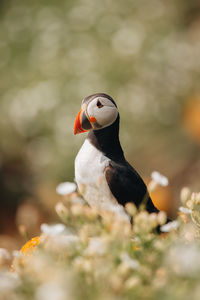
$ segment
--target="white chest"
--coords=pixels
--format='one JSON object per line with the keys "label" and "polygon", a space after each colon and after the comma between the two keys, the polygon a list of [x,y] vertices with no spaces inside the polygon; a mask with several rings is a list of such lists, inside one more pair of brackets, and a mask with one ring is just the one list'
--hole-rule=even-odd
{"label": "white chest", "polygon": [[86,139],[79,152],[75,160],[75,178],[78,185],[79,190],[83,195],[85,199],[89,204],[89,205],[98,207],[100,209],[104,209],[115,210],[118,214],[122,215],[127,218],[127,216],[122,206],[118,204],[117,200],[113,196],[107,183],[105,176],[105,169],[109,163],[109,159],[105,156]]}
{"label": "white chest", "polygon": [[75,175],[78,185],[80,181],[83,184],[95,185],[99,186],[99,181],[100,179],[104,174],[105,167],[108,166],[109,161],[110,160],[106,157],[97,149],[86,139],[79,152],[75,160]]}

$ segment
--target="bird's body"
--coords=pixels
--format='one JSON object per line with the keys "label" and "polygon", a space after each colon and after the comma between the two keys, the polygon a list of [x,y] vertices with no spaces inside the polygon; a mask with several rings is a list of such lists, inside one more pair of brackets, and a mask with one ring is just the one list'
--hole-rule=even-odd
{"label": "bird's body", "polygon": [[[79,188],[85,199],[91,206],[95,206],[101,209],[113,210],[113,206],[116,213],[126,219],[130,219],[123,208],[127,202],[133,202],[138,208],[144,200],[146,204],[146,209],[150,212],[158,212],[148,194],[147,188],[139,174],[135,170],[126,160],[119,140],[119,114],[115,103],[110,96],[103,94],[96,94],[88,97],[83,102],[84,116],[81,109],[82,117],[78,116],[75,125],[75,133],[86,131],[87,127],[92,124],[88,135],[75,160],[75,178]],[[99,119],[101,123],[98,120],[98,114],[102,107],[108,107],[104,114],[109,125],[101,124],[104,122],[103,117],[103,110],[101,110],[102,115]],[[89,109],[95,117],[91,117],[87,110],[89,105]],[[114,122],[110,122],[108,117],[109,113]],[[95,120],[95,124],[87,122],[89,120]],[[86,129],[81,126],[84,122]]]}
{"label": "bird's body", "polygon": [[127,215],[124,210],[122,206],[118,203],[116,199],[113,195],[108,185],[105,174],[106,174],[106,169],[109,165],[110,159],[107,157],[93,145],[87,138],[81,148],[76,158],[75,163],[75,178],[79,189],[83,195],[85,199],[91,207],[96,207],[101,210],[111,210],[116,207],[119,215],[127,218]]}

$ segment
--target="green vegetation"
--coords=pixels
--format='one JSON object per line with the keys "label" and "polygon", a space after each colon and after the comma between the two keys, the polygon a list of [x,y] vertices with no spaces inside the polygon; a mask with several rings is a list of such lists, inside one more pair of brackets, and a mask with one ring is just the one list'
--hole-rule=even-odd
{"label": "green vegetation", "polygon": [[[200,194],[191,193],[186,187],[181,194],[182,206],[180,210],[181,214],[177,220],[165,225],[166,217],[164,212],[149,215],[146,211],[137,212],[135,206],[129,203],[126,207],[127,211],[134,217],[134,226],[109,211],[101,211],[101,218],[97,209],[88,207],[76,192],[64,196],[62,201],[56,205],[56,210],[63,223],[52,225],[43,224],[41,228],[42,234],[26,244],[20,252],[14,252],[14,259],[11,273],[5,270],[0,272],[1,299],[13,299],[17,300],[28,299],[44,300],[49,299],[57,300],[72,299],[159,299],[199,299],[200,259],[199,226],[199,212]],[[155,228],[160,223],[163,234],[157,234]],[[5,253],[0,258],[6,260]]]}

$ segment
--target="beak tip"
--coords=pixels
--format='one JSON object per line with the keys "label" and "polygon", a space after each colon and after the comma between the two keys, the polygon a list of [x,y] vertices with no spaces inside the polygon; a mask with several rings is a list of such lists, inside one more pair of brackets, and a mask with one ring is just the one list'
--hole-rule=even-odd
{"label": "beak tip", "polygon": [[79,128],[80,127],[75,126],[74,129],[74,135],[76,135],[82,132],[84,132],[84,130]]}
{"label": "beak tip", "polygon": [[78,130],[74,128],[74,134],[75,136],[78,132],[76,131]]}

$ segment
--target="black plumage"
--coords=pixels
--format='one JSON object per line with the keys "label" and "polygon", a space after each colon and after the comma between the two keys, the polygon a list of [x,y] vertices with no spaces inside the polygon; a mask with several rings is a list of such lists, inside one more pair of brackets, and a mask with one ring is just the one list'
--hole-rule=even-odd
{"label": "black plumage", "polygon": [[[147,211],[151,213],[154,212],[158,213],[158,209],[154,205],[148,193],[147,188],[144,182],[140,176],[132,166],[126,161],[119,139],[119,123],[120,119],[119,114],[114,123],[109,126],[102,129],[97,130],[93,130],[88,133],[88,138],[91,143],[107,157],[110,159],[109,166],[106,167],[105,172],[105,176],[109,187],[113,195],[117,200],[120,204],[124,206],[128,202],[132,202],[138,207],[145,202]],[[98,95],[102,96],[102,94],[95,94],[95,96]],[[113,99],[112,98],[112,102],[116,105]],[[109,97],[107,95],[103,94],[104,96]],[[90,97],[87,101],[92,99]]]}

